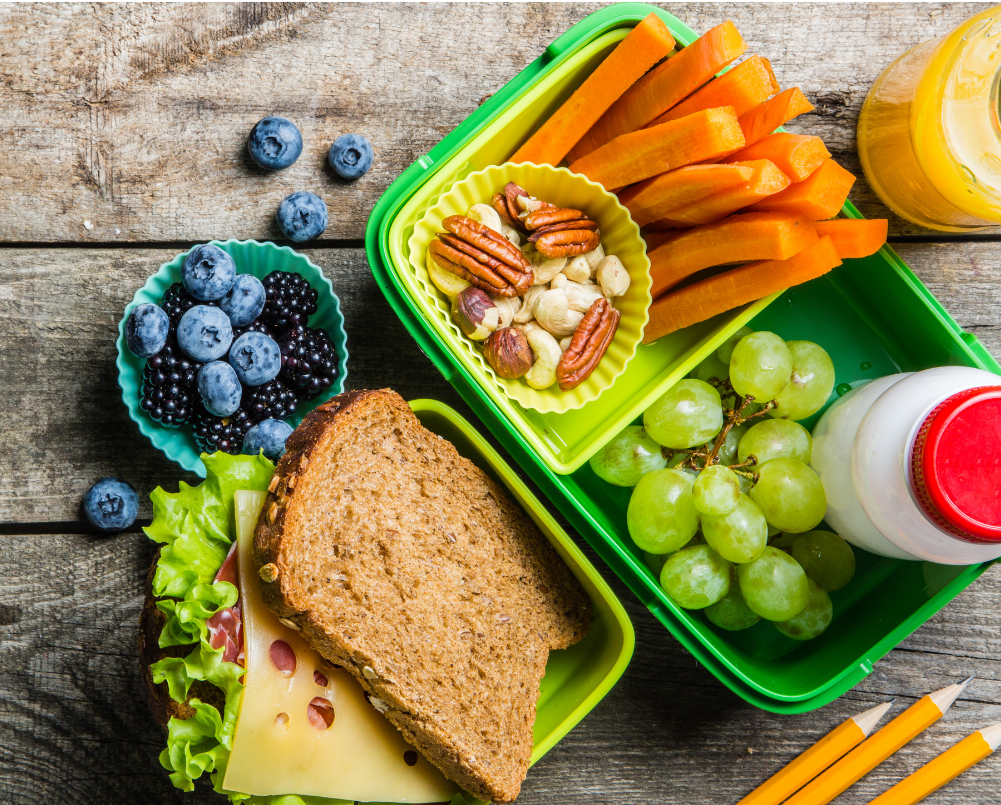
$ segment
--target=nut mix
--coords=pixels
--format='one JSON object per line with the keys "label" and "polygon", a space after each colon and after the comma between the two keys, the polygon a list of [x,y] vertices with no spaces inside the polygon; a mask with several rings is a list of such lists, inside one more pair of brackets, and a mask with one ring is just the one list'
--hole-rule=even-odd
{"label": "nut mix", "polygon": [[430,245],[427,262],[429,276],[436,287],[452,300],[451,314],[462,332],[472,340],[483,341],[484,357],[499,376],[509,379],[523,377],[532,388],[545,389],[557,382],[566,391],[584,382],[602,359],[618,327],[620,315],[609,300],[625,294],[631,281],[620,259],[602,251],[599,224],[580,210],[559,207],[534,197],[512,181],[488,203],[474,204],[465,214],[444,218],[444,229]]}

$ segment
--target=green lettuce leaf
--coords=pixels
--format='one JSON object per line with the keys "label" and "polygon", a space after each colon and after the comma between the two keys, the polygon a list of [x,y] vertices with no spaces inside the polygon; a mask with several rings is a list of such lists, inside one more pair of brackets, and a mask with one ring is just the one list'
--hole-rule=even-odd
{"label": "green lettuce leaf", "polygon": [[209,584],[199,584],[194,586],[183,600],[165,599],[157,601],[157,608],[166,615],[167,619],[159,638],[159,647],[197,643],[204,636],[207,630],[207,620],[220,610],[226,609],[234,605],[238,599],[239,593],[237,587],[228,582],[220,581]]}

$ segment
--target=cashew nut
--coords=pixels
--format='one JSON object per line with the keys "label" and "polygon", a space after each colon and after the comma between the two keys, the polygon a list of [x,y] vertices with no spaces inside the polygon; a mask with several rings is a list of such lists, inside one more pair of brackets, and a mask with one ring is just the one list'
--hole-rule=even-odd
{"label": "cashew nut", "polygon": [[569,280],[579,283],[589,279],[591,270],[589,265],[584,255],[577,255],[571,259],[563,271]]}
{"label": "cashew nut", "polygon": [[553,336],[540,327],[536,327],[526,331],[526,337],[535,356],[535,361],[530,369],[524,376],[528,384],[534,389],[544,389],[549,387],[556,381],[556,369],[562,357],[562,351],[559,344]]}
{"label": "cashew nut", "polygon": [[592,251],[582,255],[586,260],[590,268],[590,275],[593,279],[602,259],[604,259],[605,255],[602,245],[600,244]]}
{"label": "cashew nut", "polygon": [[564,352],[568,349],[570,345],[572,340],[572,336],[567,336],[559,341],[559,346],[562,352]]}
{"label": "cashew nut", "polygon": [[514,245],[520,248],[521,244],[521,235],[517,230],[502,222],[500,233]]}
{"label": "cashew nut", "polygon": [[592,284],[586,285],[567,281],[563,289],[567,295],[570,309],[582,313],[586,313],[594,302],[603,296],[601,289],[596,285]]}
{"label": "cashew nut", "polygon": [[521,308],[523,303],[521,297],[491,297],[491,298],[498,310],[500,317],[500,322],[497,329],[501,329],[511,326],[515,316]]}
{"label": "cashew nut", "polygon": [[528,289],[525,295],[521,298],[522,303],[520,308],[513,318],[514,323],[519,324],[525,324],[534,320],[534,305],[537,298],[548,289],[542,285],[534,285]]}
{"label": "cashew nut", "polygon": [[534,275],[534,285],[546,285],[563,270],[567,262],[567,257],[549,258],[534,249],[534,244],[532,250],[522,249],[526,257],[531,262]]}
{"label": "cashew nut", "polygon": [[597,272],[597,279],[603,294],[607,297],[615,297],[625,295],[630,285],[630,276],[617,256],[609,255],[604,258],[599,265]]}
{"label": "cashew nut", "polygon": [[551,334],[560,338],[572,334],[583,319],[584,314],[570,309],[567,294],[561,289],[551,289],[541,294],[536,300],[534,306],[535,317],[539,324]]}
{"label": "cashew nut", "polygon": [[426,257],[426,269],[433,284],[447,297],[452,300],[463,290],[471,285],[465,280],[439,267],[432,257],[429,250]]}
{"label": "cashew nut", "polygon": [[553,278],[550,284],[550,289],[558,289],[565,290],[569,281],[565,273],[562,272]]}
{"label": "cashew nut", "polygon": [[478,203],[471,206],[467,212],[466,216],[478,222],[499,233],[502,233],[502,222],[498,213],[491,205],[484,203]]}

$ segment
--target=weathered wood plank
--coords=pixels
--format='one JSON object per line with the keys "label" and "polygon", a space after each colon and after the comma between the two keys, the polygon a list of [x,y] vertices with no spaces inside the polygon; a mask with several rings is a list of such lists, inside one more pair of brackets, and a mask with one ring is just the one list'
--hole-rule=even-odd
{"label": "weathered wood plank", "polygon": [[[326,239],[361,238],[370,209],[394,177],[435,144],[574,23],[601,6],[596,4],[376,5],[266,4],[26,5],[0,5],[0,103],[4,107],[8,147],[0,153],[0,242],[205,240],[218,237],[269,238],[279,236],[272,219],[279,200],[293,190],[310,189],[324,197],[332,211]],[[869,86],[886,64],[915,43],[942,35],[987,4],[786,4],[664,4],[698,32],[732,17],[755,52],[769,57],[782,86],[799,85],[819,107],[790,128],[823,135],[836,158],[860,177],[851,197],[868,216],[887,215],[859,173],[854,137],[856,118]],[[245,156],[245,138],[255,121],[267,114],[283,114],[298,122],[306,147],[298,163],[280,174],[263,174]],[[341,183],[324,164],[325,151],[336,136],[351,130],[370,137],[377,155],[372,172],[356,183]],[[892,233],[921,231],[894,219]]]}
{"label": "weathered wood plank", "polygon": [[[819,711],[797,716],[770,715],[740,701],[691,658],[599,561],[595,560],[624,602],[637,629],[637,651],[623,679],[597,708],[531,771],[519,801],[525,805],[574,801],[599,803],[647,802],[732,803],[847,717],[891,696],[902,697],[895,712],[926,692],[973,673],[979,677],[947,717],[838,801],[847,805],[860,805],[968,733],[1001,718],[1001,637],[996,622],[981,627],[977,656],[966,658],[970,624],[989,612],[1001,591],[1001,575],[992,570],[922,630],[877,665],[873,675],[845,697]],[[189,796],[174,790],[156,759],[164,740],[149,713],[137,663],[136,640],[144,574],[151,555],[149,542],[139,533],[107,538],[60,536],[0,537],[0,784],[0,801],[15,803],[72,801],[78,803],[135,802],[219,803],[223,800],[204,787]],[[989,760],[928,801],[934,805],[985,803],[996,788],[997,763]]]}

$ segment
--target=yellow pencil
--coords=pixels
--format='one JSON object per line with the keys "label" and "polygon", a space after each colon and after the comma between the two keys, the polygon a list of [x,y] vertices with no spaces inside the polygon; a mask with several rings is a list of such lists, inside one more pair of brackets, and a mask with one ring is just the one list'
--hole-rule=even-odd
{"label": "yellow pencil", "polygon": [[962,683],[952,685],[925,696],[787,800],[785,805],[826,805],[944,715],[971,681],[972,677]]}
{"label": "yellow pencil", "polygon": [[994,752],[1001,744],[1001,722],[974,733],[872,801],[869,805],[913,805],[919,802]]}
{"label": "yellow pencil", "polygon": [[893,704],[892,700],[848,719],[743,799],[737,805],[778,805],[861,742],[867,737]]}

